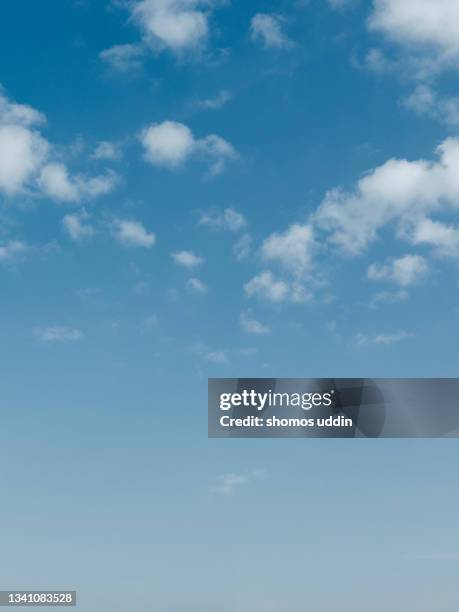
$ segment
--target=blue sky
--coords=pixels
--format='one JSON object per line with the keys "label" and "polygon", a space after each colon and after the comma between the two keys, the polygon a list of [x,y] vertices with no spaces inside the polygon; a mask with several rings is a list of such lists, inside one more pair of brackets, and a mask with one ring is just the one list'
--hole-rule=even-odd
{"label": "blue sky", "polygon": [[459,122],[458,71],[459,10],[456,1],[336,0],[242,2],[234,0],[45,1],[3,4],[0,25],[0,241],[1,314],[3,547],[0,564],[5,588],[78,588],[82,611],[267,612],[314,610],[457,610],[454,578],[458,561],[453,441],[424,442],[207,440],[207,376],[276,376],[455,376],[459,240]]}

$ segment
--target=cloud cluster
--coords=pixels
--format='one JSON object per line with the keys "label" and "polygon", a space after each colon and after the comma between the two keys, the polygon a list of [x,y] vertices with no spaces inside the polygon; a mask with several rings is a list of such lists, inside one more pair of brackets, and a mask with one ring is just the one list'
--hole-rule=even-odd
{"label": "cloud cluster", "polygon": [[372,50],[376,61],[375,67],[384,69],[388,67],[392,70],[400,69],[408,80],[417,82],[415,89],[405,102],[405,107],[414,109],[418,114],[427,114],[441,121],[455,125],[459,125],[459,99],[445,95],[439,95],[431,86],[445,70],[458,71],[459,49],[459,3],[455,0],[407,0],[402,2],[398,0],[373,0],[373,8],[368,20],[369,31],[381,34],[393,44],[399,56],[395,61],[390,61],[378,50]]}
{"label": "cloud cluster", "polygon": [[317,226],[329,233],[329,240],[349,254],[357,254],[378,237],[378,231],[387,225],[394,224],[400,235],[408,237],[412,242],[416,242],[418,227],[424,223],[429,214],[459,208],[459,138],[448,138],[436,149],[437,159],[433,161],[423,160],[410,161],[403,159],[392,159],[371,171],[358,182],[352,191],[334,189],[327,193],[325,198],[314,217],[314,221]]}
{"label": "cloud cluster", "polygon": [[[450,218],[459,211],[459,138],[448,138],[435,150],[436,158],[432,160],[391,159],[367,173],[349,190],[335,188],[327,193],[318,208],[305,223],[292,224],[286,231],[273,233],[264,240],[258,253],[264,265],[275,265],[278,269],[277,277],[270,269],[265,269],[244,285],[248,297],[257,296],[272,302],[302,302],[310,300],[315,289],[321,282],[315,273],[318,255],[334,251],[351,257],[360,254],[385,231],[392,230],[397,238],[415,246],[430,248],[434,255],[459,258],[459,227]],[[392,281],[403,287],[413,285],[428,272],[429,266],[424,255],[412,253],[382,264],[372,264],[368,270],[368,277],[372,280]]]}
{"label": "cloud cluster", "polygon": [[425,258],[419,255],[407,255],[393,260],[387,264],[373,264],[368,268],[367,275],[370,280],[385,280],[392,281],[403,287],[407,287],[416,283],[425,276],[428,270],[428,265]]}
{"label": "cloud cluster", "polygon": [[209,174],[213,176],[220,174],[223,170],[227,162],[237,157],[236,151],[231,144],[219,136],[212,134],[200,139],[195,138],[189,127],[181,123],[172,121],[165,122],[148,126],[142,130],[140,139],[144,149],[144,154],[146,161],[155,166],[173,169],[181,167],[192,157],[204,159],[209,166]]}
{"label": "cloud cluster", "polygon": [[30,106],[14,103],[8,99],[0,87],[0,193],[10,197],[26,193],[40,195],[61,202],[79,202],[107,194],[114,189],[118,182],[116,174],[110,171],[94,177],[79,175],[72,176],[66,165],[55,160],[53,148],[41,133],[40,128],[45,122],[45,117]]}
{"label": "cloud cluster", "polygon": [[126,4],[130,12],[130,19],[139,29],[141,36],[141,41],[131,44],[115,45],[101,52],[99,57],[120,72],[126,72],[140,67],[142,57],[149,51],[159,53],[166,50],[181,58],[188,57],[192,54],[198,54],[206,47],[210,33],[210,18],[213,10],[219,6],[225,4],[225,0],[136,0]]}

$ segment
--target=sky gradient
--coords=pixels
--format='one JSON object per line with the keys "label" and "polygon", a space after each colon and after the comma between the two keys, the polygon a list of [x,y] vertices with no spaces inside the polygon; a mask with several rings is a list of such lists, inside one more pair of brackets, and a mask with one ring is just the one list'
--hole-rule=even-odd
{"label": "sky gradient", "polygon": [[286,440],[207,440],[207,377],[455,377],[457,373],[459,210],[459,9],[456,0],[302,0],[253,1],[223,0],[53,1],[4,3],[0,11],[0,349],[3,433],[1,589],[77,589],[82,612],[252,612],[457,610],[456,576],[458,563],[456,441]]}

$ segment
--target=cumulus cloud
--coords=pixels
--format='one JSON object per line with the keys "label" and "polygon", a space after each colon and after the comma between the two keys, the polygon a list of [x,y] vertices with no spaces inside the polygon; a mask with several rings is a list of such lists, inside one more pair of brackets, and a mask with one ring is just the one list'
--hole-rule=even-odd
{"label": "cumulus cloud", "polygon": [[459,58],[459,5],[456,0],[410,0],[402,2],[398,0],[374,0],[373,9],[368,22],[370,29],[381,32],[402,46],[411,50],[433,54],[436,62],[453,62]]}
{"label": "cumulus cloud", "polygon": [[264,325],[260,322],[254,318],[247,312],[243,312],[240,316],[239,322],[242,329],[246,332],[250,334],[261,335],[267,334],[270,332],[269,328]]}
{"label": "cumulus cloud", "polygon": [[425,115],[438,120],[445,124],[452,126],[459,126],[459,97],[449,96],[440,96],[430,85],[420,84],[402,101],[404,107],[415,112],[419,116]]}
{"label": "cumulus cloud", "polygon": [[26,188],[35,177],[38,171],[48,156],[49,146],[46,140],[36,131],[19,124],[0,125],[0,188],[6,195],[11,196],[24,192]]}
{"label": "cumulus cloud", "polygon": [[156,237],[154,233],[148,232],[141,222],[129,219],[115,219],[112,224],[113,234],[116,240],[125,246],[130,247],[137,247],[150,248],[156,243]]}
{"label": "cumulus cloud", "polygon": [[421,218],[411,225],[408,236],[408,238],[414,245],[426,245],[432,247],[437,255],[449,257],[459,257],[459,227],[456,225],[444,223],[427,218]]}
{"label": "cumulus cloud", "polygon": [[329,240],[350,254],[358,254],[372,241],[376,239],[379,230],[390,224],[395,224],[399,232],[406,232],[406,227],[412,225],[413,221],[430,213],[459,207],[459,138],[448,138],[436,150],[438,159],[434,161],[421,160],[411,161],[403,159],[392,159],[365,175],[350,192],[334,189],[327,193],[325,198],[314,217],[315,225],[329,233]]}
{"label": "cumulus cloud", "polygon": [[393,67],[398,67],[408,79],[420,83],[405,101],[405,106],[414,110],[419,114],[426,114],[445,123],[459,125],[459,98],[440,95],[432,90],[430,84],[434,81],[446,70],[457,70],[459,55],[459,5],[456,0],[409,0],[401,2],[397,0],[373,0],[373,9],[368,20],[368,26],[370,30],[384,35],[395,47],[398,57],[391,63]]}
{"label": "cumulus cloud", "polygon": [[194,49],[202,45],[207,39],[209,32],[208,13],[206,9],[210,7],[212,3],[204,0],[143,0],[132,5],[132,16],[134,20],[140,27],[146,41],[156,48],[167,48],[177,53]]}
{"label": "cumulus cloud", "polygon": [[275,278],[271,271],[263,271],[244,285],[245,294],[249,297],[257,296],[273,302],[281,302],[287,299],[290,292],[290,289],[288,284],[282,280]]}
{"label": "cumulus cloud", "polygon": [[284,49],[292,46],[292,42],[284,32],[283,29],[283,20],[280,16],[272,14],[267,14],[259,13],[252,18],[250,26],[250,33],[252,41],[261,45],[266,48],[271,48]]}
{"label": "cumulus cloud", "polygon": [[118,176],[112,171],[107,171],[104,175],[100,175],[95,177],[87,177],[80,175],[70,176],[68,169],[63,163],[50,163],[43,166],[38,179],[38,183],[41,189],[43,194],[57,201],[73,203],[77,203],[86,199],[91,199],[108,194],[114,189],[118,182]]}
{"label": "cumulus cloud", "polygon": [[88,217],[87,212],[83,211],[78,214],[69,214],[64,216],[62,223],[66,232],[73,241],[80,242],[91,238],[94,234],[94,229],[87,221]]}
{"label": "cumulus cloud", "polygon": [[424,257],[417,255],[407,255],[393,260],[387,264],[373,264],[368,267],[367,275],[370,280],[387,280],[395,282],[404,287],[415,284],[426,275],[428,269],[428,265]]}
{"label": "cumulus cloud", "polygon": [[193,252],[189,251],[183,250],[171,254],[173,260],[176,264],[189,269],[193,269],[204,263],[204,259]]}
{"label": "cumulus cloud", "polygon": [[141,35],[141,42],[134,44],[116,45],[102,52],[99,57],[111,65],[117,70],[127,73],[132,67],[138,68],[142,56],[148,50],[158,53],[164,50],[168,50],[181,58],[185,57],[189,58],[191,54],[197,56],[206,47],[210,34],[210,17],[213,9],[225,4],[225,0],[134,0],[125,4],[131,12],[131,21],[139,28]]}
{"label": "cumulus cloud", "polygon": [[144,148],[145,159],[153,165],[172,169],[180,167],[191,157],[204,157],[209,164],[209,172],[213,175],[219,174],[224,168],[227,161],[236,157],[236,152],[232,145],[218,136],[212,134],[200,139],[195,138],[190,128],[180,122],[166,121],[160,124],[154,124],[144,128],[141,134],[141,142]]}
{"label": "cumulus cloud", "polygon": [[59,326],[54,326],[52,327],[38,328],[34,330],[34,335],[39,341],[46,342],[73,342],[81,340],[84,336],[82,332],[77,329]]}
{"label": "cumulus cloud", "polygon": [[223,229],[235,232],[239,231],[247,225],[247,222],[244,216],[233,208],[226,208],[222,213],[214,212],[202,212],[199,219],[199,224],[202,225],[218,229]]}
{"label": "cumulus cloud", "polygon": [[40,132],[38,128],[45,122],[44,116],[32,107],[11,102],[0,87],[0,191],[9,197],[29,192],[60,201],[75,202],[96,197],[110,192],[117,185],[117,177],[112,171],[96,177],[87,177],[80,175],[72,177],[64,164],[52,160],[53,148]]}
{"label": "cumulus cloud", "polygon": [[286,270],[298,277],[304,276],[302,275],[311,268],[312,260],[312,256],[315,246],[314,232],[312,226],[308,224],[303,225],[299,224],[293,224],[283,233],[272,233],[263,243],[261,249],[262,258],[266,261],[271,262],[277,262]]}

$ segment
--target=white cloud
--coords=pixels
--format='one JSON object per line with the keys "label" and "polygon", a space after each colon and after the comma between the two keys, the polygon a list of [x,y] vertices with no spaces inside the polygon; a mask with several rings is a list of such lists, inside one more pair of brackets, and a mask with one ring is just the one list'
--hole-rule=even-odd
{"label": "white cloud", "polygon": [[190,289],[196,293],[203,294],[207,293],[207,287],[202,281],[197,278],[193,277],[193,278],[189,279],[187,283],[187,285]]}
{"label": "white cloud", "polygon": [[221,108],[227,104],[231,100],[232,96],[230,92],[226,90],[221,90],[215,97],[211,98],[204,99],[197,102],[197,106],[203,109],[212,110],[217,110]]}
{"label": "white cloud", "polygon": [[171,121],[166,121],[160,124],[154,124],[144,128],[141,134],[141,142],[144,148],[145,159],[153,165],[172,169],[180,167],[192,156],[204,157],[210,164],[210,174],[215,175],[222,171],[227,161],[236,157],[236,152],[231,144],[216,135],[209,135],[201,139],[195,139],[190,129],[184,124]]}
{"label": "white cloud", "polygon": [[38,132],[22,125],[6,124],[8,125],[0,125],[0,190],[7,195],[12,196],[25,191],[26,187],[32,180],[47,157],[49,149],[49,145]]}
{"label": "white cloud", "polygon": [[100,59],[110,66],[114,71],[122,73],[130,73],[139,70],[142,64],[142,59],[145,52],[142,46],[137,44],[122,44],[112,46],[112,47],[102,51],[99,55]]}
{"label": "white cloud", "polygon": [[411,50],[432,54],[436,62],[451,62],[459,59],[459,5],[457,0],[397,0],[374,0],[374,9],[368,21],[370,29],[381,32],[402,46]]}
{"label": "white cloud", "polygon": [[434,221],[428,218],[422,218],[412,225],[408,238],[413,244],[422,245],[427,245],[433,247],[435,251],[438,255],[450,257],[459,257],[459,227],[454,225],[449,225],[438,221]]}
{"label": "white cloud", "polygon": [[36,128],[46,121],[43,115],[31,107],[14,103],[7,99],[0,87],[0,191],[9,196],[30,193],[49,197],[60,201],[77,202],[84,198],[94,198],[109,192],[117,185],[117,177],[112,171],[96,177],[71,176],[66,166],[51,159],[54,149]]}
{"label": "white cloud", "polygon": [[214,492],[227,496],[232,496],[241,486],[248,485],[256,481],[265,476],[265,472],[261,470],[252,470],[241,473],[230,473],[221,475],[216,479],[216,483],[212,488]]}
{"label": "white cloud", "polygon": [[267,334],[270,332],[269,328],[264,325],[254,318],[247,312],[241,313],[239,321],[241,326],[244,331],[250,334],[261,335]]}
{"label": "white cloud", "polygon": [[37,339],[44,342],[72,342],[81,340],[83,338],[83,334],[80,330],[66,327],[56,326],[51,327],[38,328],[33,331]]}
{"label": "white cloud", "polygon": [[187,268],[189,269],[193,269],[204,263],[204,259],[193,252],[184,250],[172,253],[171,255],[173,259],[176,264]]}
{"label": "white cloud", "polygon": [[302,276],[311,268],[312,262],[312,256],[315,246],[315,240],[312,226],[308,225],[293,224],[283,233],[272,233],[263,243],[261,249],[262,258],[266,261],[277,262],[286,270],[298,277]]}
{"label": "white cloud", "polygon": [[29,126],[42,124],[46,122],[46,117],[41,113],[29,105],[19,104],[10,101],[5,95],[3,87],[0,84],[0,124],[5,125],[21,125],[29,127]]}
{"label": "white cloud", "polygon": [[141,141],[144,147],[146,159],[153,165],[174,168],[182,165],[193,152],[195,145],[195,141],[191,131],[188,127],[180,123],[170,121],[166,121],[160,124],[154,124],[144,129],[141,136]]}
{"label": "white cloud", "polygon": [[385,334],[378,334],[370,336],[360,333],[356,337],[356,341],[359,346],[363,346],[371,344],[389,346],[413,337],[413,334],[401,330],[393,333]]}
{"label": "white cloud", "polygon": [[399,52],[395,60],[391,62],[391,68],[397,68],[406,78],[419,84],[405,102],[405,106],[413,110],[418,114],[426,114],[444,123],[459,125],[459,98],[440,95],[432,91],[430,85],[446,70],[458,71],[459,49],[459,5],[457,0],[373,0],[373,10],[368,21],[368,29],[382,34],[396,45],[395,50]]}
{"label": "white cloud", "polygon": [[379,334],[375,336],[374,341],[375,344],[386,345],[391,345],[412,337],[413,335],[407,332],[403,331],[399,331],[391,334]]}
{"label": "white cloud", "polygon": [[237,261],[243,261],[249,257],[251,250],[252,240],[251,235],[247,233],[242,235],[240,239],[234,244],[233,249],[233,253]]}
{"label": "white cloud", "polygon": [[439,158],[437,161],[393,159],[378,167],[359,180],[352,192],[335,189],[327,193],[313,220],[316,225],[329,233],[329,240],[351,254],[359,253],[372,241],[376,239],[379,230],[389,224],[397,224],[399,232],[407,224],[431,211],[437,211],[451,208],[459,208],[459,138],[449,138],[438,147],[436,152]]}
{"label": "white cloud", "polygon": [[118,176],[112,171],[107,171],[104,175],[100,175],[95,177],[86,177],[79,175],[71,177],[67,168],[63,163],[49,163],[42,168],[40,175],[38,179],[38,183],[44,194],[57,201],[77,203],[85,199],[90,199],[110,193],[114,189],[118,182]]}
{"label": "white cloud", "polygon": [[104,160],[115,161],[121,159],[121,152],[118,146],[116,146],[113,142],[107,141],[100,141],[97,145],[91,157],[93,159],[100,160]]}
{"label": "white cloud", "polygon": [[266,14],[258,13],[251,20],[250,28],[251,38],[253,42],[262,44],[266,48],[272,48],[283,49],[291,47],[292,43],[283,30],[283,18],[277,15],[271,14]]}
{"label": "white cloud", "polygon": [[282,280],[279,280],[274,277],[271,271],[263,271],[243,286],[248,297],[257,296],[273,302],[281,302],[287,299],[290,291],[289,285]]}
{"label": "white cloud", "polygon": [[28,246],[24,242],[16,240],[12,240],[4,244],[0,245],[0,262],[7,262],[11,261],[15,259],[28,250]]}
{"label": "white cloud", "polygon": [[176,53],[197,49],[205,43],[209,34],[208,14],[207,10],[213,2],[202,0],[143,0],[132,5],[132,15],[134,20],[140,27],[147,42],[155,48],[167,48]]}
{"label": "white cloud", "polygon": [[84,211],[79,214],[69,214],[64,217],[62,222],[65,230],[69,236],[73,241],[78,242],[91,238],[94,234],[94,230],[92,226],[85,222],[89,216]]}
{"label": "white cloud", "polygon": [[71,180],[67,169],[63,164],[57,163],[53,163],[45,165],[40,173],[39,183],[41,187],[46,194],[54,199],[66,202],[79,202],[80,196],[77,185]]}
{"label": "white cloud", "polygon": [[113,223],[113,231],[115,239],[125,246],[132,247],[139,247],[150,248],[156,243],[156,237],[154,233],[148,232],[141,222],[127,219],[116,219]]}
{"label": "white cloud", "polygon": [[199,224],[220,229],[225,229],[231,231],[236,232],[245,227],[247,224],[245,217],[240,213],[234,209],[230,208],[227,208],[221,213],[203,212],[199,219]]}
{"label": "white cloud", "polygon": [[404,107],[415,112],[419,116],[425,115],[451,126],[459,126],[459,97],[441,96],[430,86],[425,84],[419,84],[408,97],[402,101]]}
{"label": "white cloud", "polygon": [[427,274],[428,266],[424,257],[417,255],[405,255],[386,264],[373,264],[368,267],[367,275],[370,280],[388,280],[393,281],[404,287],[414,284]]}

